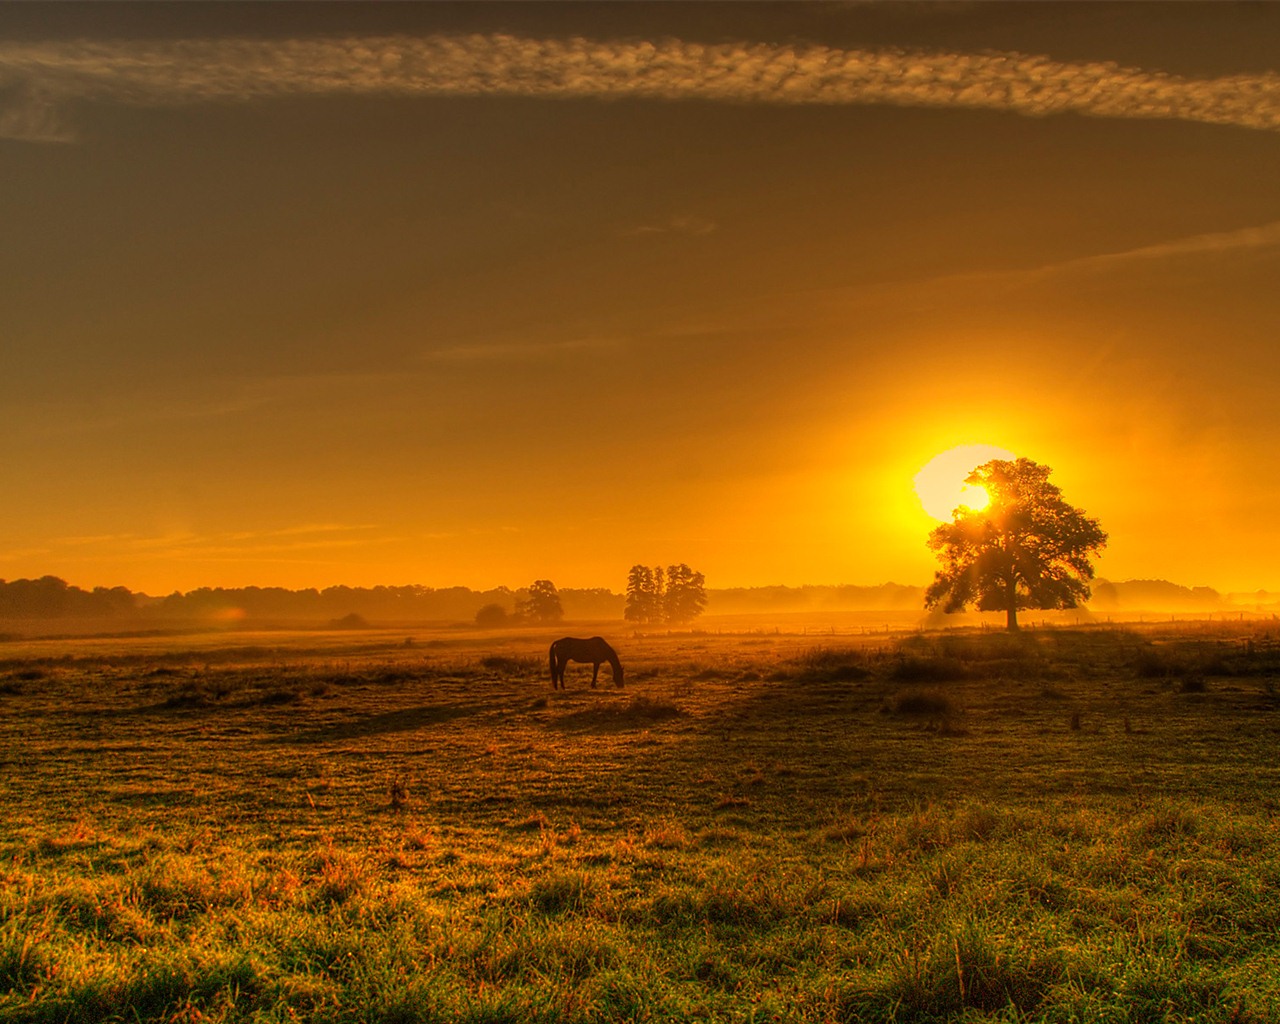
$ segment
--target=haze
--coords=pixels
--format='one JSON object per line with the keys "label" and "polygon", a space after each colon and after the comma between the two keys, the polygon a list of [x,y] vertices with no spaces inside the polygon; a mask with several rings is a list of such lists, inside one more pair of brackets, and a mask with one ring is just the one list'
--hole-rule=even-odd
{"label": "haze", "polygon": [[1280,288],[1280,4],[1005,5],[10,5],[0,10],[0,337],[6,510],[0,578],[43,575],[159,593],[205,586],[522,585],[533,579],[620,590],[632,563],[690,562],[716,587],[928,581],[935,566],[913,477],[935,455],[960,445],[991,445],[1048,464],[1068,500],[1100,519],[1111,538],[1097,573],[1243,591],[1280,584],[1276,536]]}

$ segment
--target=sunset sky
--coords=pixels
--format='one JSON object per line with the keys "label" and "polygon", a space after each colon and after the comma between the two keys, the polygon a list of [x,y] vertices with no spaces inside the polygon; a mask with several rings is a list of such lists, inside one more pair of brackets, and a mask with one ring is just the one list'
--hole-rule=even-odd
{"label": "sunset sky", "polygon": [[912,478],[935,454],[962,444],[990,444],[1054,467],[1053,480],[1111,534],[1098,574],[1240,590],[1280,587],[1280,4],[1047,4],[91,5],[34,3],[0,7],[0,446],[5,476],[0,578],[44,575],[160,593],[203,586],[373,584],[623,586],[631,564],[689,562],[714,586],[929,581],[935,564]]}

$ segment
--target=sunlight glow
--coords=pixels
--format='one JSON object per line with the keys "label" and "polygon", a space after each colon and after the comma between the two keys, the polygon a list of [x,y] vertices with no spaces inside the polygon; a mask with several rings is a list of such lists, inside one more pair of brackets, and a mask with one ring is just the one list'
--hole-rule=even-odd
{"label": "sunlight glow", "polygon": [[958,506],[966,508],[972,511],[982,511],[990,504],[991,498],[986,489],[980,485],[972,484],[964,484],[960,490]]}
{"label": "sunlight glow", "polygon": [[1005,449],[985,444],[970,444],[955,447],[936,455],[917,472],[914,478],[915,489],[924,510],[935,519],[946,521],[952,519],[956,510],[962,507],[975,511],[982,511],[991,499],[983,487],[965,483],[965,479],[974,468],[993,459],[1012,459],[1017,456]]}

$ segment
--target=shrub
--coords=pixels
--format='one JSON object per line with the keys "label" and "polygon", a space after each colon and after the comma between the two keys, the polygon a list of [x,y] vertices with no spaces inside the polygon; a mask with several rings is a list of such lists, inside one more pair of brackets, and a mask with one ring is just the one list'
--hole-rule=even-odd
{"label": "shrub", "polygon": [[506,609],[500,604],[493,603],[480,607],[475,616],[475,622],[478,627],[484,629],[493,629],[500,628],[506,625],[510,618]]}
{"label": "shrub", "polygon": [[807,651],[796,660],[802,668],[797,678],[801,681],[839,682],[857,681],[871,676],[865,652],[859,650],[819,647]]}
{"label": "shrub", "polygon": [[270,690],[259,697],[256,703],[266,706],[272,706],[293,703],[301,700],[302,696],[299,690],[281,688]]}
{"label": "shrub", "polygon": [[908,691],[897,696],[893,703],[893,707],[897,714],[912,716],[927,716],[942,717],[951,715],[954,710],[951,701],[944,695],[926,691]]}
{"label": "shrub", "polygon": [[190,687],[170,696],[161,702],[160,707],[168,709],[201,708],[208,706],[208,696],[205,691],[197,687]]}
{"label": "shrub", "polygon": [[1134,671],[1137,678],[1166,679],[1212,675],[1230,675],[1234,673],[1221,654],[1215,651],[1186,650],[1171,646],[1153,646],[1140,651],[1134,661]]}
{"label": "shrub", "polygon": [[679,716],[683,713],[679,706],[670,701],[643,696],[638,696],[633,698],[623,714],[627,717],[649,720],[658,720]]}
{"label": "shrub", "polygon": [[526,673],[539,671],[545,666],[541,658],[525,657],[516,657],[500,655],[485,656],[480,661],[481,667],[488,670],[513,675],[521,675]]}
{"label": "shrub", "polygon": [[45,670],[37,668],[18,670],[12,675],[16,679],[26,681],[39,681],[49,678],[49,674]]}
{"label": "shrub", "polygon": [[904,656],[896,662],[890,674],[893,679],[906,682],[940,682],[970,679],[973,673],[967,665],[955,658],[946,656],[941,657],[933,656],[922,657],[914,656]]}

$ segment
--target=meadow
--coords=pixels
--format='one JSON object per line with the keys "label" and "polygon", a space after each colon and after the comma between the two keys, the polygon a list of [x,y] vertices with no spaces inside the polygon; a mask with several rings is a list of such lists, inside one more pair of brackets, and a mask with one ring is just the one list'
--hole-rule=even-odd
{"label": "meadow", "polygon": [[550,690],[545,645],[561,632],[430,630],[248,633],[8,642],[0,646],[0,1021],[827,1021],[1262,1022],[1280,1020],[1280,635],[1274,622],[817,636],[762,628],[638,635],[611,623],[563,630],[610,635],[626,667],[625,688],[572,664],[565,692]]}

